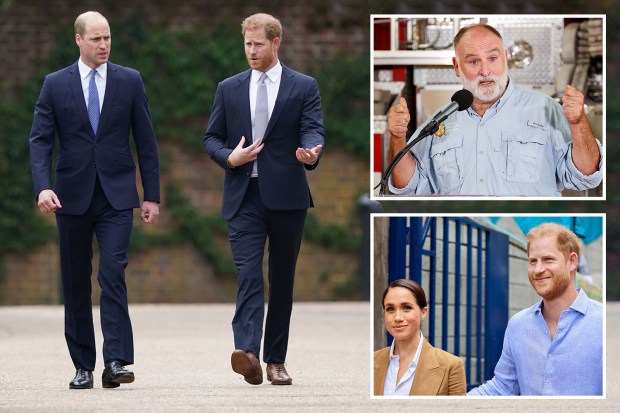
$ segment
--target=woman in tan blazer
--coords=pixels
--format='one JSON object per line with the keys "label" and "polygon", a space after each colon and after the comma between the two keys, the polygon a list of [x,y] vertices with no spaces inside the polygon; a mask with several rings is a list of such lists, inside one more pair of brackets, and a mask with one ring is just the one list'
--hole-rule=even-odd
{"label": "woman in tan blazer", "polygon": [[410,280],[400,279],[391,283],[383,294],[382,304],[386,329],[394,338],[392,346],[374,352],[374,395],[422,395],[433,396],[466,395],[466,382],[463,362],[460,358],[440,349],[434,348],[423,336],[420,328],[422,322],[428,313],[427,301],[423,290],[420,285]]}

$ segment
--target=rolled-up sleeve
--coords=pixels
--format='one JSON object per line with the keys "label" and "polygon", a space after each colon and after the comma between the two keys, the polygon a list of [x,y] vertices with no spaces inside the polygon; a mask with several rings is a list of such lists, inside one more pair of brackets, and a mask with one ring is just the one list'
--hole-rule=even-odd
{"label": "rolled-up sleeve", "polygon": [[564,188],[576,190],[584,190],[597,187],[601,182],[603,178],[603,153],[602,146],[598,140],[597,141],[600,156],[597,171],[590,175],[585,175],[577,169],[572,159],[572,142],[568,147],[567,151],[561,162],[558,163],[557,172],[558,179],[562,182]]}

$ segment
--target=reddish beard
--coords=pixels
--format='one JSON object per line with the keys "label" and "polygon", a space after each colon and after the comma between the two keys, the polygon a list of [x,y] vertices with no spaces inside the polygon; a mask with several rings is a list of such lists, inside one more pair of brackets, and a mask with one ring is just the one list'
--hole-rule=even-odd
{"label": "reddish beard", "polygon": [[[544,286],[537,285],[536,280],[543,277],[530,277],[530,283],[538,295],[547,300],[552,300],[561,296],[571,285],[571,279],[569,275],[565,276],[562,274],[555,274],[551,273],[549,281]],[[547,270],[543,275],[549,273]]]}

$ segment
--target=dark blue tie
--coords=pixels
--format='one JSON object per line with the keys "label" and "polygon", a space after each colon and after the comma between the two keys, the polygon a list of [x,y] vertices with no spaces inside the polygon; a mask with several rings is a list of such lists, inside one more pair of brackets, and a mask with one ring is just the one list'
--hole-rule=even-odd
{"label": "dark blue tie", "polygon": [[93,130],[96,135],[97,132],[98,125],[100,114],[99,103],[99,99],[98,92],[95,80],[97,72],[94,68],[91,72],[91,76],[89,84],[88,112],[88,116]]}

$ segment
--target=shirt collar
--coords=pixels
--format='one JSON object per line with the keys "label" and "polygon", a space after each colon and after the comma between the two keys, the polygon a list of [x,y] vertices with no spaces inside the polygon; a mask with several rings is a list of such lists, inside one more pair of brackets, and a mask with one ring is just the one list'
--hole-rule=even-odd
{"label": "shirt collar", "polygon": [[[277,82],[281,76],[282,72],[282,66],[278,59],[275,66],[266,72],[267,76],[271,82]],[[253,83],[257,83],[259,79],[263,72],[253,69],[252,68],[251,81]]]}
{"label": "shirt collar", "polygon": [[[583,289],[579,288],[578,290],[578,295],[569,308],[570,309],[586,315],[589,302],[589,298]],[[532,313],[535,314],[541,313],[542,309],[543,302],[542,300],[532,308]]]}
{"label": "shirt collar", "polygon": [[[415,354],[409,366],[417,366],[418,361],[421,353],[421,350],[423,345],[424,337],[421,331],[420,332],[420,340]],[[398,355],[394,355],[394,348],[396,340],[395,338],[392,342],[390,349],[390,359],[392,360],[396,359],[396,360],[400,359]]]}
{"label": "shirt collar", "polygon": [[[80,57],[80,59],[78,59],[78,67],[80,74],[81,79],[84,79],[91,73],[92,69],[83,62]],[[107,64],[103,64],[95,68],[98,74],[104,79],[106,78],[107,72]]]}
{"label": "shirt collar", "polygon": [[500,98],[495,102],[494,107],[498,110],[505,104],[514,91],[514,84],[509,77],[506,89]]}
{"label": "shirt collar", "polygon": [[586,314],[589,302],[589,299],[587,295],[583,289],[578,289],[578,295],[574,302],[572,303],[570,308],[574,310],[583,314]]}

